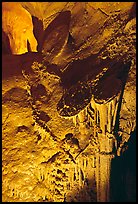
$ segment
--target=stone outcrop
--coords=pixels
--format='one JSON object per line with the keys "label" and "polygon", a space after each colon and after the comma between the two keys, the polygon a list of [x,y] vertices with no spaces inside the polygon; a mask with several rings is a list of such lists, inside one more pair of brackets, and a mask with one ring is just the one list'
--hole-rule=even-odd
{"label": "stone outcrop", "polygon": [[16,2],[18,3],[3,2],[2,5],[2,28],[8,37],[10,42],[10,47],[13,54],[21,54],[27,52],[28,52],[27,45],[27,41],[29,42],[32,51],[36,51],[37,43],[37,42],[33,34],[33,29],[32,18],[29,12],[22,7],[20,3]]}

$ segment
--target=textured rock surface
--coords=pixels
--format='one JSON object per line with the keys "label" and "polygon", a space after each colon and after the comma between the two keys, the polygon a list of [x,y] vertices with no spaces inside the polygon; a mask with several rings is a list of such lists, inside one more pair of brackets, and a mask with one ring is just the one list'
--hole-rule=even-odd
{"label": "textured rock surface", "polygon": [[21,6],[20,3],[16,2],[18,3],[3,2],[5,3],[2,3],[2,27],[3,31],[7,34],[8,37],[10,42],[10,46],[13,54],[20,54],[24,53],[28,51],[27,46],[27,40],[31,46],[31,50],[34,51],[36,51],[37,42],[33,34],[33,28],[32,19],[30,13]]}
{"label": "textured rock surface", "polygon": [[[12,53],[22,54],[27,51],[27,38],[33,51],[35,51],[37,44],[32,31],[33,29],[31,15],[35,16],[42,20],[44,26],[46,29],[51,21],[62,11],[71,10],[70,32],[67,44],[61,54],[55,57],[51,63],[57,63],[49,67],[33,56],[30,59],[35,62],[32,67],[33,75],[25,73],[18,76],[13,76],[2,80],[2,182],[2,201],[5,202],[71,202],[118,201],[117,193],[121,196],[125,194],[129,201],[135,201],[135,175],[132,170],[133,160],[129,154],[130,139],[134,140],[134,134],[132,134],[136,127],[136,48],[136,26],[134,2],[91,2],[23,2],[19,3],[3,3],[3,29],[7,35],[3,36],[3,54],[9,54],[8,35]],[[132,62],[125,82],[123,82],[124,88],[109,100],[99,103],[99,98],[95,99],[92,91],[87,104],[88,97],[84,98],[80,97],[77,104],[82,108],[70,117],[66,115],[63,117],[57,109],[57,105],[63,96],[67,94],[70,100],[75,92],[69,91],[79,87],[78,80],[73,83],[73,88],[65,90],[61,82],[61,75],[57,76],[54,71],[55,68],[64,75],[66,68],[70,69],[71,65],[64,67],[70,62],[76,60],[74,68],[72,68],[70,78],[75,76],[78,72],[81,62],[77,60],[82,60],[86,57],[93,56],[95,53],[92,67],[96,69],[97,63],[105,60],[109,61],[116,60],[126,63]],[[99,72],[97,83],[104,88],[103,92],[109,91],[106,80],[105,73],[101,69]],[[111,161],[114,157],[117,160],[125,157],[132,161],[125,164],[124,170],[119,170],[119,162],[114,168]],[[87,74],[80,82],[82,86],[89,81],[89,88],[91,83],[91,76],[93,72],[90,66],[87,70]],[[118,171],[117,178],[113,177],[113,199],[110,195],[110,174],[113,168],[115,176]],[[30,63],[28,58],[22,58],[23,62],[30,67]],[[26,25],[29,26],[29,30],[21,36],[22,29],[26,29]],[[109,74],[117,76],[116,71],[111,68]],[[72,101],[72,112],[76,108],[75,101]],[[126,183],[122,184],[121,176],[125,179]],[[122,193],[116,189],[120,188],[125,191]],[[124,74],[124,68],[122,74],[120,71],[120,79]],[[99,77],[100,73],[104,80]],[[9,38],[9,34],[14,39]],[[6,67],[8,63],[4,62]],[[14,67],[12,63],[9,66]]]}

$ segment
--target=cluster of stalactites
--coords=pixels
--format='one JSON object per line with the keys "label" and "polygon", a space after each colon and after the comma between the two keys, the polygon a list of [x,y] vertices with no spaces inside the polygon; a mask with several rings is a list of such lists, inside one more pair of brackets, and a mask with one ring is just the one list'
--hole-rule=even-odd
{"label": "cluster of stalactites", "polygon": [[90,103],[86,108],[81,111],[76,115],[72,117],[69,118],[72,119],[75,126],[75,127],[79,127],[81,134],[82,132],[84,127],[94,127],[97,129],[95,130],[96,132],[98,128],[99,129],[101,134],[106,135],[107,131],[109,133],[113,133],[116,122],[118,107],[120,96],[120,92],[117,96],[110,101],[106,103],[100,104],[95,102],[93,98],[93,96]]}

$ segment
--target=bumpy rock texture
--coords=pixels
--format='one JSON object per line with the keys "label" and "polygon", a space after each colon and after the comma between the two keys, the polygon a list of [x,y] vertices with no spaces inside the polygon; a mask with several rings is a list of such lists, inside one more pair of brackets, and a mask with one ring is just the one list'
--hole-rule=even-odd
{"label": "bumpy rock texture", "polygon": [[[36,2],[22,2],[18,3],[2,3],[2,25],[3,31],[2,40],[3,62],[2,101],[2,202],[83,202],[136,201],[135,171],[136,103],[136,12],[134,2]],[[59,14],[67,19],[59,22]],[[43,35],[43,28],[46,30]]]}
{"label": "bumpy rock texture", "polygon": [[37,42],[33,34],[33,29],[32,18],[29,12],[23,8],[22,7],[20,3],[13,4],[8,2],[2,4],[2,27],[3,31],[7,34],[10,44],[10,48],[11,48],[13,54],[20,54],[24,53],[28,51],[27,46],[27,41],[30,43],[32,52],[33,51],[36,51]]}

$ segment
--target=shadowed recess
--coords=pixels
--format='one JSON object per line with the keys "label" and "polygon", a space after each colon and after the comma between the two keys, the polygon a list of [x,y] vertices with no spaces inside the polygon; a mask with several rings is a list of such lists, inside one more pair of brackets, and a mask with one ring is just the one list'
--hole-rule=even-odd
{"label": "shadowed recess", "polygon": [[52,57],[58,54],[65,45],[68,39],[69,29],[70,20],[71,16],[71,12],[69,11],[63,11],[65,12],[61,12],[48,26],[44,32],[44,35],[42,39],[42,48],[44,55],[48,56],[46,55],[49,53]]}

